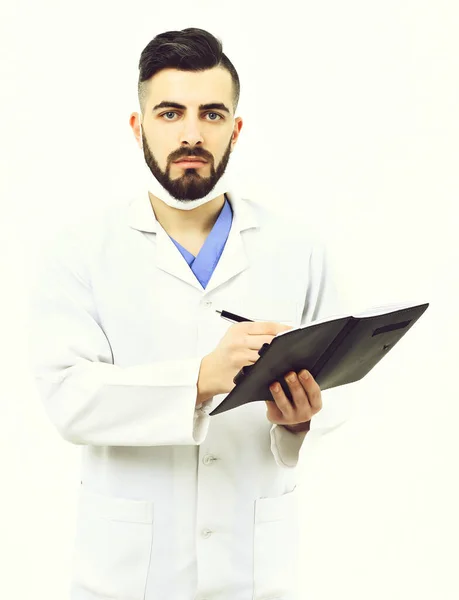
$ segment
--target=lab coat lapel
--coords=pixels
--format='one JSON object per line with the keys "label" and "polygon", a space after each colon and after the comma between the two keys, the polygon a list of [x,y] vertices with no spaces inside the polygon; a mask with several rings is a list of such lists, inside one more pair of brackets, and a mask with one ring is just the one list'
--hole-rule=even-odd
{"label": "lab coat lapel", "polygon": [[155,234],[153,243],[156,245],[156,261],[155,266],[160,269],[196,288],[202,290],[201,285],[176,247],[156,218],[150,202],[149,196],[147,190],[134,198],[131,202],[128,209],[128,223],[130,227],[142,232]]}
{"label": "lab coat lapel", "polygon": [[[204,289],[168,235],[156,219],[147,192],[134,199],[129,208],[129,225],[137,230],[156,234],[156,267],[178,278],[201,291]],[[258,225],[256,214],[252,206],[235,192],[226,192],[233,210],[233,221],[227,241],[218,263],[204,291],[208,292],[213,290],[249,267],[249,259],[243,243],[243,232]]]}
{"label": "lab coat lapel", "polygon": [[202,286],[178,249],[159,223],[156,238],[157,244],[156,267],[180,279],[186,283],[202,291]]}
{"label": "lab coat lapel", "polygon": [[[212,291],[249,267],[249,258],[243,242],[243,231],[248,227],[255,226],[255,215],[252,222],[250,218],[249,208],[243,200],[236,198],[234,194],[229,193],[227,194],[233,209],[233,222],[225,246],[218,262],[206,287],[206,292]],[[241,219],[244,224],[241,228]]]}

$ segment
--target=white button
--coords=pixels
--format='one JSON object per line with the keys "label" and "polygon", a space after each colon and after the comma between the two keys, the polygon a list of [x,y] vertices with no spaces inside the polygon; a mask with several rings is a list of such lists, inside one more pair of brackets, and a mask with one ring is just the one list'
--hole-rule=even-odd
{"label": "white button", "polygon": [[204,529],[201,534],[203,538],[207,538],[211,536],[212,535],[212,531],[209,529]]}
{"label": "white button", "polygon": [[206,465],[212,464],[216,459],[216,458],[210,455],[205,455],[203,459],[203,463]]}
{"label": "white button", "polygon": [[205,308],[210,308],[212,306],[212,302],[210,301],[205,301],[203,304]]}

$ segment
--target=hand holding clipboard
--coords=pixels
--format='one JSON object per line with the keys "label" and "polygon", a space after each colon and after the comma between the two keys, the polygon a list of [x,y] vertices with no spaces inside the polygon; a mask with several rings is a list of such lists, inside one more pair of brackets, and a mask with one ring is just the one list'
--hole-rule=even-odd
{"label": "hand holding clipboard", "polygon": [[[363,378],[407,332],[422,315],[428,307],[428,303],[416,304],[385,306],[365,311],[355,316],[333,317],[277,333],[270,343],[263,344],[258,353],[260,358],[251,365],[244,366],[233,380],[236,385],[223,401],[209,414],[212,416],[253,401],[267,400],[272,396],[269,387],[274,381],[279,381],[287,397],[292,400],[288,386],[283,379],[285,374],[291,371],[297,372],[307,368],[322,390],[354,382]],[[251,321],[227,311],[218,311],[222,317],[234,322]]]}

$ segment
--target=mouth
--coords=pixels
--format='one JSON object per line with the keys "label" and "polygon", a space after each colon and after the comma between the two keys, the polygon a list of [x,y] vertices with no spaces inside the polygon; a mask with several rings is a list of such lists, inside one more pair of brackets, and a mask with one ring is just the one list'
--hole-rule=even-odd
{"label": "mouth", "polygon": [[190,155],[188,156],[184,156],[176,161],[174,161],[175,163],[184,162],[200,162],[204,163],[208,162],[203,158],[195,155]]}
{"label": "mouth", "polygon": [[203,166],[208,163],[204,161],[195,159],[193,160],[186,160],[182,159],[182,160],[175,162],[174,164],[183,168],[198,168]]}

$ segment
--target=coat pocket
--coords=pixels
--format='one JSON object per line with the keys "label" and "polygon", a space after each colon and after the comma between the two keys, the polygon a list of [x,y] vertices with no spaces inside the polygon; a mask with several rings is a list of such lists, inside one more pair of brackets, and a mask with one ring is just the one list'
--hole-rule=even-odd
{"label": "coat pocket", "polygon": [[255,507],[254,542],[254,600],[294,600],[298,583],[298,571],[297,566],[299,545],[298,540],[298,514],[296,486],[293,490],[279,497],[263,498],[256,500]]}
{"label": "coat pocket", "polygon": [[79,497],[77,525],[73,561],[73,588],[92,593],[90,597],[95,599],[132,600],[143,600],[145,592],[153,537],[153,502],[141,501],[101,495],[82,488]]}

